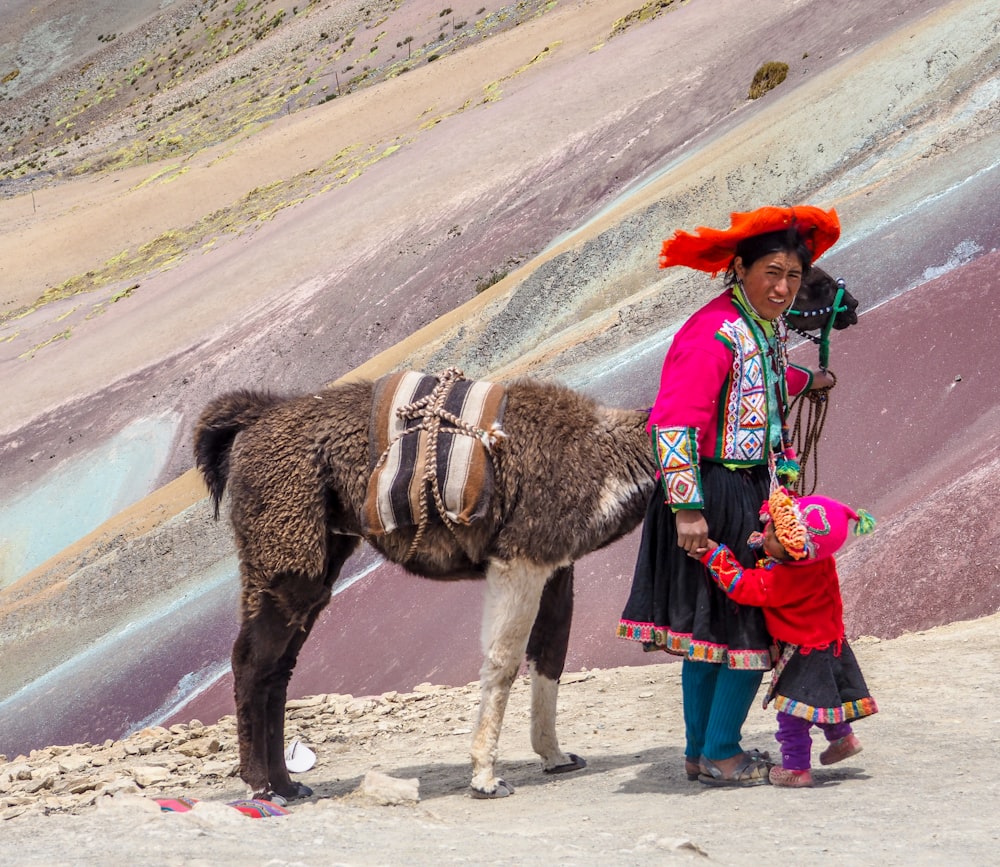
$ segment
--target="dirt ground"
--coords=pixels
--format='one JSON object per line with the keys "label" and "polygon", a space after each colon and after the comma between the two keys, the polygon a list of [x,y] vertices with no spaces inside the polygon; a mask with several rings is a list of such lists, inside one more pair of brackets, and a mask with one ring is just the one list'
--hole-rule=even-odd
{"label": "dirt ground", "polygon": [[[958,660],[995,660],[1000,652],[1000,614],[887,640],[861,638],[853,645],[881,711],[855,727],[865,751],[839,766],[821,767],[815,744],[813,790],[717,789],[685,779],[678,664],[585,671],[565,676],[560,695],[561,745],[586,757],[588,768],[567,776],[543,776],[528,743],[528,689],[524,678],[515,683],[500,744],[500,772],[517,790],[510,798],[483,802],[469,797],[467,752],[478,692],[475,684],[447,689],[418,684],[413,692],[354,700],[343,695],[297,701],[285,734],[313,748],[318,761],[299,778],[315,790],[312,799],[290,803],[288,815],[255,820],[242,815],[226,803],[247,796],[238,778],[226,775],[234,766],[232,722],[138,733],[122,743],[44,752],[0,767],[0,788],[12,789],[10,770],[27,768],[50,783],[0,815],[6,864],[280,865],[632,863],[750,865],[777,859],[784,863],[995,864],[1000,828],[992,819],[1000,808],[1000,786],[995,775],[1000,721],[995,697],[1000,686],[1000,668],[986,663],[963,667]],[[418,784],[419,801],[362,793],[364,776],[371,771]],[[745,727],[745,745],[773,749],[774,715],[756,706]],[[194,797],[200,802],[188,813],[160,812],[152,798]],[[100,786],[73,795],[57,793],[71,777],[77,790],[102,779]],[[220,748],[202,761],[193,745],[214,740]],[[135,787],[152,769],[167,769],[144,788]]]}

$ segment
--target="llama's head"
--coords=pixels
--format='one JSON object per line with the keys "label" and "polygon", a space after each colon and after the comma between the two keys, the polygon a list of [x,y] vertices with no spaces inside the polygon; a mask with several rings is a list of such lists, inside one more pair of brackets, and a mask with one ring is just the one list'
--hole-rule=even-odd
{"label": "llama's head", "polygon": [[[788,326],[800,331],[810,331],[822,329],[827,323],[838,292],[838,283],[829,273],[813,265],[808,275],[802,282],[791,309],[785,315]],[[857,310],[859,301],[845,288],[840,301],[838,311],[832,328],[842,330],[858,322]]]}

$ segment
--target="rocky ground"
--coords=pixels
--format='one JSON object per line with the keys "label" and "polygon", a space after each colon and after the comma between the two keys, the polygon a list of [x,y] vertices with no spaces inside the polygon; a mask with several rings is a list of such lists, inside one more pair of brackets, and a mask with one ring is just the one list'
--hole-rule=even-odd
{"label": "rocky ground", "polygon": [[[528,688],[524,678],[515,683],[500,746],[501,772],[517,791],[507,799],[483,802],[469,798],[467,752],[478,698],[477,685],[447,688],[421,683],[410,692],[368,697],[316,696],[292,702],[286,734],[315,750],[317,763],[298,777],[314,789],[314,797],[289,804],[286,816],[252,820],[227,805],[247,794],[236,774],[235,736],[231,717],[207,727],[197,723],[145,730],[123,741],[42,749],[0,765],[0,814],[6,864],[28,865],[111,863],[166,865],[446,863],[527,864],[623,862],[757,864],[775,857],[792,863],[993,864],[1000,832],[992,817],[1000,807],[1000,786],[994,773],[1000,725],[995,699],[1000,676],[1000,614],[887,640],[860,638],[854,646],[881,712],[856,726],[865,750],[839,766],[813,768],[817,784],[813,790],[715,789],[685,779],[678,664],[585,671],[565,676],[560,695],[560,734],[563,745],[586,756],[589,767],[573,775],[544,777],[528,745]],[[773,749],[774,715],[754,707],[746,724],[746,744]],[[161,812],[154,798],[197,798],[189,813]]]}

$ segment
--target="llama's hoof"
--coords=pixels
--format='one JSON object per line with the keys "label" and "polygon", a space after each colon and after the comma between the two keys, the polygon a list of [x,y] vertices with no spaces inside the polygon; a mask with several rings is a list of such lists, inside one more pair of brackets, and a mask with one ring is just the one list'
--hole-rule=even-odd
{"label": "llama's hoof", "polygon": [[544,769],[544,773],[549,774],[560,774],[567,773],[583,769],[588,765],[582,757],[572,753],[567,754],[570,761],[553,767]]}
{"label": "llama's hoof", "polygon": [[292,800],[311,797],[314,793],[310,787],[300,782],[293,781],[291,791],[282,793],[285,798]]}
{"label": "llama's hoof", "polygon": [[497,779],[495,790],[491,792],[471,787],[471,796],[476,799],[495,799],[508,797],[514,793],[514,787],[501,779]]}
{"label": "llama's hoof", "polygon": [[269,789],[257,791],[250,790],[247,797],[251,800],[265,801],[276,805],[280,807],[286,807],[288,802],[286,798]]}
{"label": "llama's hoof", "polygon": [[268,800],[281,806],[285,806],[289,801],[304,798],[308,798],[314,794],[311,788],[299,782],[293,781],[290,787],[280,792],[274,789],[269,789],[259,793],[252,794],[251,797],[257,799]]}

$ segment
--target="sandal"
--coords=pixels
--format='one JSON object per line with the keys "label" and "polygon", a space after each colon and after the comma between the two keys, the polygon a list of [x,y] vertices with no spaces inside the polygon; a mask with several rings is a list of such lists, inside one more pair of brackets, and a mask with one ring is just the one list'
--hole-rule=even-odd
{"label": "sandal", "polygon": [[790,787],[794,788],[813,787],[814,783],[811,773],[809,769],[798,770],[786,769],[780,766],[771,767],[769,774],[769,778],[771,785],[779,787]]}
{"label": "sandal", "polygon": [[684,763],[685,772],[688,781],[694,781],[698,780],[701,770],[700,762],[686,757]]}
{"label": "sandal", "polygon": [[820,762],[824,765],[828,765],[837,763],[853,756],[861,752],[863,748],[858,738],[853,734],[849,734],[830,743],[828,747],[820,755]]}
{"label": "sandal", "polygon": [[[703,771],[701,765],[700,760],[695,760],[685,757],[684,765],[685,769],[685,773],[688,781],[697,781],[700,775]],[[756,749],[750,749],[745,753],[756,761],[762,761],[771,762],[771,757],[769,752]]]}
{"label": "sandal", "polygon": [[701,762],[702,771],[698,778],[703,784],[720,787],[748,787],[769,784],[769,771],[773,765],[767,761],[756,757],[752,754],[744,752],[740,763],[735,767],[730,776],[725,776],[720,768],[709,759],[702,757]]}

